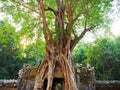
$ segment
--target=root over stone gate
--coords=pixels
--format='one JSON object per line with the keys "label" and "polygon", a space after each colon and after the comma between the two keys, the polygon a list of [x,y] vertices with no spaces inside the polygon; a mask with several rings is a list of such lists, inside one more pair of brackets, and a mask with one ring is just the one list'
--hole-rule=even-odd
{"label": "root over stone gate", "polygon": [[[78,90],[95,90],[95,81],[94,68],[92,67],[84,67],[79,64],[76,64],[75,67],[75,75],[77,84]],[[33,90],[35,82],[35,78],[37,73],[37,69],[40,68],[42,68],[38,70],[42,70],[40,71],[43,72],[42,69],[43,68],[45,68],[45,63],[42,67],[42,64],[41,67],[33,67],[28,65],[24,65],[23,69],[20,70],[19,75],[18,86],[18,90]],[[57,64],[56,68],[55,66],[55,71],[53,81],[52,90],[64,90],[64,87],[63,89],[64,85],[63,72],[61,70],[59,66],[59,64]],[[47,69],[44,74],[45,75],[38,74],[42,76],[43,76],[44,80],[43,78],[44,81],[39,81],[43,79],[38,78],[38,81],[41,82],[41,86],[44,86],[40,89],[38,90],[46,90],[47,82],[47,78],[45,78],[47,74],[46,75]]]}

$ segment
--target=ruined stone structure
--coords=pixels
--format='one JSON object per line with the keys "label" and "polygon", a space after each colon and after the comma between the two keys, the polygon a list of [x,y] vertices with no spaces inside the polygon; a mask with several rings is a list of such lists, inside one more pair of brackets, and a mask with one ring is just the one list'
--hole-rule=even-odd
{"label": "ruined stone structure", "polygon": [[[96,89],[94,90],[120,90],[120,81],[112,80],[114,81],[96,81]],[[17,88],[20,87],[20,86],[17,87],[17,80],[0,80],[0,90],[32,90],[31,88],[20,88],[22,89],[18,88],[20,89]],[[81,83],[81,88],[78,89],[81,90],[90,90],[87,86],[85,89],[85,85],[82,85]],[[26,86],[26,87],[30,87],[31,86]],[[31,85],[32,88],[32,83]],[[25,85],[23,86],[25,87]]]}
{"label": "ruined stone structure", "polygon": [[[75,68],[75,72],[77,85],[79,89],[80,90],[95,90],[95,81],[94,68],[92,67],[82,67],[81,65],[77,64],[76,64]],[[23,69],[21,69],[19,73],[18,86],[18,90],[33,90],[34,82],[37,70],[37,67],[32,67],[28,65],[24,65]],[[61,88],[61,90],[63,86],[64,86],[62,82],[64,81],[63,78],[63,74],[60,69],[58,65],[55,69],[55,72],[53,82],[53,86],[54,90],[56,88]],[[46,90],[47,80],[46,78],[43,84],[43,86],[44,86],[42,90]],[[47,74],[41,75],[43,73],[39,74],[45,78]],[[45,67],[40,67],[41,69]]]}
{"label": "ruined stone structure", "polygon": [[0,80],[0,90],[18,90],[17,87],[17,80]]}
{"label": "ruined stone structure", "polygon": [[37,68],[36,67],[32,67],[28,65],[24,65],[22,69],[19,71],[18,84],[18,90],[33,90],[35,79],[36,74],[37,70]]}
{"label": "ruined stone structure", "polygon": [[114,80],[110,81],[96,81],[96,90],[120,90],[120,81]]}
{"label": "ruined stone structure", "polygon": [[95,85],[96,81],[95,83],[95,77],[94,68],[89,65],[86,66],[88,67],[83,67],[82,65],[78,64],[76,64],[76,69],[75,67],[76,75],[77,85],[79,89],[80,90],[95,90]]}
{"label": "ruined stone structure", "polygon": [[[89,65],[86,66],[88,67],[83,67],[82,65],[78,64],[76,64],[75,67],[75,72],[77,85],[79,89],[80,90],[120,90],[120,81],[95,81],[95,79],[94,68]],[[22,69],[19,72],[19,76],[18,80],[0,80],[0,90],[33,90],[34,85],[35,81],[35,79],[37,71],[37,67],[33,67],[28,65],[24,65]],[[57,86],[55,88],[60,88],[56,90],[62,90],[61,88],[63,80],[62,77],[63,77],[59,67],[56,67],[54,76],[53,85],[53,86]],[[42,90],[46,90],[46,86],[47,80],[44,81],[44,86]]]}

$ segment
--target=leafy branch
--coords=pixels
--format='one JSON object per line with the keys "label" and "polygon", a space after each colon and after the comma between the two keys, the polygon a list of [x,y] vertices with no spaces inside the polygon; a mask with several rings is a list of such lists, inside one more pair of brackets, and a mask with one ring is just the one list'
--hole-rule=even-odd
{"label": "leafy branch", "polygon": [[[82,11],[82,9],[76,16],[73,20],[73,22],[77,22],[75,21],[79,19],[77,18],[79,18],[81,14],[85,14],[86,12],[86,11]],[[88,8],[87,8],[87,12],[89,12],[92,8],[96,6],[97,2],[95,2],[94,5]]]}
{"label": "leafy branch", "polygon": [[81,40],[86,33],[87,32],[92,30],[97,26],[92,26],[89,28],[85,28],[80,35],[73,40],[72,39],[71,46],[71,50],[72,52],[78,42]]}
{"label": "leafy branch", "polygon": [[31,11],[36,12],[34,13],[41,14],[36,10],[31,8],[27,5],[25,3],[17,2],[15,2],[22,6],[30,10]]}
{"label": "leafy branch", "polygon": [[[43,27],[45,30],[44,29],[44,34],[46,42],[48,42],[49,39],[52,45],[52,35],[49,28],[48,27],[45,14],[45,9],[43,4],[43,0],[38,0],[39,5],[40,9],[40,13],[42,18]],[[46,31],[47,31],[47,32],[46,33]]]}

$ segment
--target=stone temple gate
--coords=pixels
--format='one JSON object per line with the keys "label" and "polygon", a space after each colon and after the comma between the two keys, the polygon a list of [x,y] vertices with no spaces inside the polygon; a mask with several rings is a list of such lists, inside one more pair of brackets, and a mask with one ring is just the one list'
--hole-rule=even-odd
{"label": "stone temple gate", "polygon": [[[75,66],[75,71],[74,69],[77,85],[78,89],[81,90],[95,90],[95,79],[94,68],[89,66],[85,67],[81,66],[83,65],[77,64]],[[40,67],[33,67],[28,65],[24,65],[22,69],[19,72],[18,86],[18,90],[33,90],[36,76],[38,70],[36,70]],[[64,80],[63,78],[63,74],[58,64],[55,69],[54,77],[53,82],[52,90],[64,90],[64,86],[63,84]],[[44,77],[46,77],[47,73],[47,69],[45,74],[44,72],[43,78],[45,78],[43,85],[40,86],[44,86],[40,88],[43,88],[39,90],[46,90],[47,83],[47,79]],[[45,67],[41,65],[40,70],[43,70],[41,69]]]}

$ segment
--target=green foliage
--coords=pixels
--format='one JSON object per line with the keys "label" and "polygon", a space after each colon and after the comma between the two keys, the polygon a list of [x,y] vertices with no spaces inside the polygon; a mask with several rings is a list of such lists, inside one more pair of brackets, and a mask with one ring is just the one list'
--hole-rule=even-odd
{"label": "green foliage", "polygon": [[[39,18],[38,5],[36,1],[37,0],[32,0],[24,1],[24,2],[20,0],[7,0],[3,2],[2,3],[2,7],[1,5],[2,11],[3,12],[7,14],[5,15],[10,15],[12,19],[15,24],[20,24],[21,26],[21,31],[20,29],[21,35],[23,35],[28,34],[28,32],[31,37],[33,31],[36,31],[41,30],[40,25],[41,22]],[[35,10],[35,12],[33,12],[35,8],[36,9],[38,10]],[[38,13],[35,13],[36,11]]]}
{"label": "green foliage", "polygon": [[44,42],[41,40],[35,40],[37,41],[29,45],[24,49],[23,49],[22,53],[23,51],[24,56],[24,60],[28,62],[26,63],[32,65],[37,65],[39,61],[43,61],[44,60],[45,52],[45,42]]}
{"label": "green foliage", "polygon": [[[29,44],[31,45],[27,45],[26,48],[22,48],[24,47],[20,44],[21,39],[20,38],[22,37],[21,32],[22,31],[16,32],[14,27],[9,24],[8,21],[0,21],[0,79],[7,79],[18,78],[18,71],[22,68],[23,64],[27,63],[28,64],[33,65],[37,65],[39,61],[42,61],[44,57],[45,47],[44,48],[45,44],[44,41],[39,38],[40,35],[38,34],[36,34],[38,38],[34,40],[35,41]],[[29,37],[26,38],[28,39],[32,40],[31,39],[30,35]],[[25,41],[24,43],[26,43]]]}
{"label": "green foliage", "polygon": [[[70,6],[72,10],[72,17],[74,20],[77,16],[79,17],[75,22],[72,29],[73,29],[72,35],[73,34],[74,36],[74,33],[78,35],[82,32],[85,26],[85,22],[87,24],[86,28],[90,28],[91,27],[96,26],[96,29],[99,28],[103,27],[107,27],[110,22],[109,18],[108,17],[108,13],[110,12],[111,8],[111,4],[112,2],[108,0],[63,0],[63,1],[66,6]],[[1,6],[3,12],[7,13],[7,14],[12,16],[12,20],[13,19],[15,23],[21,23],[22,27],[21,32],[21,34],[25,34],[30,33],[30,35],[32,31],[37,29],[38,30],[43,31],[43,29],[41,29],[41,18],[39,16],[39,8],[37,0],[3,0],[2,3],[3,4],[2,7]],[[53,34],[53,38],[55,42],[56,37],[55,36],[57,33],[57,31],[55,31],[55,23],[53,23],[55,20],[55,16],[51,11],[47,11],[45,14],[47,19],[47,23],[50,29]],[[57,10],[56,3],[56,1],[49,0],[45,0],[44,3],[46,10],[49,7],[53,9],[53,10]],[[65,21],[64,26],[67,26],[68,21],[67,18],[66,13],[64,17]],[[78,27],[80,28],[79,31],[78,31]],[[78,33],[76,32],[80,32]]]}
{"label": "green foliage", "polygon": [[7,79],[17,78],[18,76],[18,72],[21,67],[22,67],[23,63],[20,59],[21,56],[19,48],[18,49],[15,43],[15,38],[17,34],[15,31],[14,27],[13,27],[9,24],[6,22],[4,22],[0,21],[0,78],[2,79],[6,78]]}
{"label": "green foliage", "polygon": [[72,57],[75,63],[81,63],[86,59],[86,55],[85,55],[87,48],[88,45],[86,43],[82,42],[75,48],[75,49],[72,54]]}
{"label": "green foliage", "polygon": [[115,65],[115,60],[113,59],[115,59],[114,55],[115,47],[114,43],[108,39],[104,38],[106,39],[99,39],[94,42],[94,44],[90,45],[88,48],[88,50],[86,54],[88,58],[87,58],[86,62],[92,64],[90,65],[95,66],[96,71],[99,71],[99,73],[95,75],[99,75],[96,77],[99,77],[101,79],[110,79],[110,77],[112,70],[113,69]]}
{"label": "green foliage", "polygon": [[[83,46],[78,46],[74,52],[73,55],[73,60],[74,58],[75,62],[85,64],[89,63],[91,66],[95,67],[96,79],[107,80],[120,80],[119,76],[120,76],[119,66],[120,64],[120,37],[117,37],[117,38],[113,40],[106,38],[102,38],[98,39],[93,42],[90,42],[92,43],[85,45],[84,43],[83,45],[81,44]],[[84,53],[80,53],[83,52],[84,49]],[[81,57],[82,56],[84,57]]]}
{"label": "green foliage", "polygon": [[[85,14],[81,14],[79,18],[76,22],[76,24],[75,22],[76,26],[80,27],[82,29],[80,30],[84,30],[82,28],[84,28],[85,27],[85,21],[87,25],[88,26],[86,26],[88,28],[94,26],[96,26],[96,29],[109,27],[109,24],[111,20],[110,19],[108,15],[108,11],[109,13],[111,9],[110,6],[111,8],[111,3],[113,3],[108,0],[88,0],[88,2],[85,1],[87,0],[81,0],[83,1],[79,1],[79,7],[77,7],[74,11],[74,16],[75,16],[80,13],[78,12],[80,11]],[[86,8],[86,6],[87,8],[86,3],[88,3],[88,9],[91,9],[87,12]],[[86,13],[84,13],[85,11]]]}

